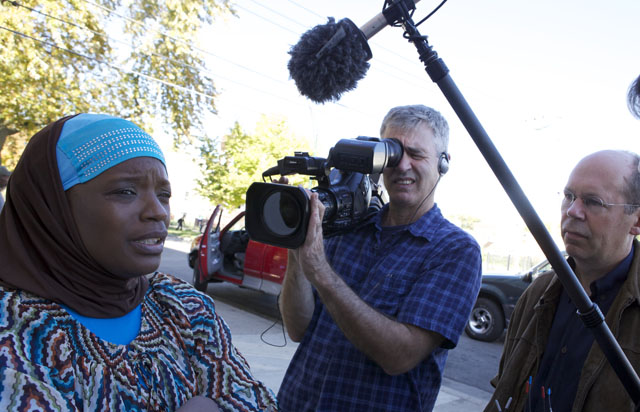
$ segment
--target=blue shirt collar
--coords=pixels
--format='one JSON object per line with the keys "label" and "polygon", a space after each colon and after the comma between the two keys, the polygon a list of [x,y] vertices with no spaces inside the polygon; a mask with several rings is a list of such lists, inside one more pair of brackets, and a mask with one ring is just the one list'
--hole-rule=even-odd
{"label": "blue shirt collar", "polygon": [[611,271],[605,276],[597,280],[591,284],[592,299],[597,299],[602,294],[614,289],[617,289],[626,280],[634,255],[634,246],[633,243],[629,254]]}
{"label": "blue shirt collar", "polygon": [[[438,206],[435,203],[430,210],[424,214],[416,221],[408,225],[404,225],[404,228],[409,230],[412,235],[418,237],[422,237],[428,240],[437,232],[440,222],[444,219]],[[389,203],[386,203],[370,222],[370,223],[375,224],[375,226],[378,231],[382,231],[382,220],[389,207]]]}

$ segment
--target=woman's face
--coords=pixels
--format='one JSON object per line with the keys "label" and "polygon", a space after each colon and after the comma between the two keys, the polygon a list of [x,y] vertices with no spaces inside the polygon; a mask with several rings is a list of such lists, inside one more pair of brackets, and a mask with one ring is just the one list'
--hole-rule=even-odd
{"label": "woman's face", "polygon": [[83,242],[88,252],[103,268],[120,278],[132,278],[154,272],[159,266],[170,219],[169,200],[172,192],[165,168],[161,161],[147,156],[130,159],[111,168],[86,183],[75,185],[66,192],[73,216]]}

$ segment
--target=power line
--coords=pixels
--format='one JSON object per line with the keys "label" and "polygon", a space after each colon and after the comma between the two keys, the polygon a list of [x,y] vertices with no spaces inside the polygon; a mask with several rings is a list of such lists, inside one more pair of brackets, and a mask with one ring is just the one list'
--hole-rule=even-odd
{"label": "power line", "polygon": [[[85,59],[91,60],[122,72],[130,74],[138,75],[149,80],[158,82],[178,89],[190,93],[194,93],[209,99],[217,98],[217,96],[209,95],[192,89],[188,89],[182,86],[171,83],[161,79],[156,78],[134,70],[128,70],[117,65],[112,64],[59,46],[52,42],[42,40],[21,32],[2,26],[0,26],[0,29],[13,33],[15,35],[32,40],[36,42]],[[286,101],[293,104],[298,104],[298,102],[294,102],[281,96],[261,90],[252,87],[235,81],[231,79],[225,79],[227,80],[254,90]],[[239,106],[245,108],[247,106]]]}
{"label": "power line", "polygon": [[[196,67],[183,62],[157,53],[151,52],[150,54],[142,53],[144,55],[151,56],[176,64],[185,68],[189,68],[197,72],[204,72],[208,73],[214,77],[221,78],[226,80],[262,93],[266,94],[294,103],[294,102],[283,97],[248,85],[215,73],[215,72],[204,67]],[[39,11],[24,5],[20,4],[15,0],[11,3],[15,6],[22,7],[51,19],[88,31],[96,35],[123,45],[133,50],[135,47],[126,42],[113,38],[102,33],[77,24]],[[231,64],[261,76],[278,83],[287,85],[287,83],[271,77],[225,58],[212,54],[213,56],[218,58]]]}
{"label": "power line", "polygon": [[300,31],[295,31],[279,24],[251,10],[239,5],[234,6],[265,21],[277,27],[282,30],[286,31],[293,34],[297,36],[300,35]]}
{"label": "power line", "polygon": [[[135,70],[129,70],[120,66],[76,52],[60,46],[52,42],[36,38],[27,34],[2,26],[0,28],[21,37],[29,39],[41,44],[46,45],[70,54],[105,65],[113,69],[129,74],[134,74],[149,80],[158,82],[163,84],[189,93],[193,93],[209,99],[217,99],[218,97],[187,88],[143,73]],[[283,96],[259,89],[223,76],[217,76],[221,78],[239,85],[253,90],[282,100],[295,105],[300,104]],[[339,106],[349,109],[348,107],[340,103],[335,103]],[[365,114],[367,113],[354,109],[350,109]]]}
{"label": "power line", "polygon": [[247,0],[265,9],[270,11],[275,14],[282,17],[287,20],[292,22],[304,28],[305,26],[301,23],[300,22],[273,9],[265,5],[254,0]]}
{"label": "power line", "polygon": [[[116,39],[94,30],[80,25],[40,11],[25,5],[21,4],[16,1],[9,1],[15,6],[21,7],[46,17],[90,32],[96,35],[123,45],[133,50],[133,46],[126,42]],[[151,51],[150,54],[144,53],[142,55],[152,56],[193,70],[197,72],[205,71],[215,76],[215,72],[203,67],[196,67],[183,62]],[[212,56],[233,65],[281,84],[287,84],[271,77],[240,64],[212,53],[209,53]],[[255,4],[275,13],[305,28],[305,26],[298,22],[270,8],[265,6],[254,0],[248,0]],[[274,22],[252,11],[241,6],[237,6],[241,9],[263,19],[268,22],[272,23]],[[389,72],[382,72],[392,77],[395,77],[409,84],[415,84],[403,77],[399,77]],[[397,67],[389,64],[384,61],[379,60],[379,63],[394,69],[398,69]],[[189,43],[190,48],[198,49]],[[139,25],[143,23],[136,21]],[[293,34],[299,34],[292,31]],[[121,16],[116,14],[119,18]],[[203,50],[202,52],[208,53]],[[128,19],[134,21],[136,20]]]}
{"label": "power line", "polygon": [[[382,64],[404,74],[405,76],[394,75],[393,73],[385,72],[389,76],[394,77],[408,83],[424,85],[424,82],[417,83],[408,81],[406,77],[407,76],[411,77],[417,80],[417,76],[399,67],[389,63],[388,62],[374,57],[375,61],[380,64]],[[249,13],[283,30],[299,36],[300,33],[283,26],[264,16],[263,16],[245,7],[235,5],[240,9]],[[379,48],[404,60],[415,64],[417,60],[412,60],[396,52],[381,45],[377,42],[373,42],[374,45]],[[293,0],[287,0],[291,3],[318,17],[325,17],[316,12],[297,3]],[[262,4],[255,0],[248,0],[255,4],[257,4],[282,16],[284,14],[274,11],[272,9]],[[295,21],[299,26],[307,27],[289,17],[285,16],[286,20]]]}
{"label": "power line", "polygon": [[[281,84],[286,84],[286,83],[243,65],[216,54],[193,45],[193,43],[182,39],[177,38],[162,31],[157,29],[150,29],[146,27],[144,23],[134,19],[132,19],[117,13],[113,10],[103,6],[99,5],[88,0],[82,0],[89,4],[100,8],[118,17],[139,25],[144,28],[157,33],[174,41],[179,42],[193,50],[216,58],[260,76]],[[215,73],[210,71],[211,74]],[[202,68],[197,70],[203,70]]]}
{"label": "power line", "polygon": [[[287,84],[287,83],[269,76],[238,63],[195,46],[191,42],[171,36],[160,30],[150,29],[172,40],[180,42],[185,45],[194,50],[211,56],[218,59],[275,82],[282,84]],[[42,12],[21,4],[16,1],[10,1],[11,4],[22,7],[42,15],[91,32],[109,39],[110,37],[90,29]],[[155,53],[151,52],[151,55],[161,59],[193,70],[198,72],[204,71],[214,75],[216,73],[205,68],[199,68],[171,58]],[[95,3],[88,0],[83,0],[89,4],[98,7],[117,17],[139,25],[146,29],[145,24],[137,20],[122,15],[107,7]],[[282,26],[267,18],[251,10],[241,6],[236,6],[241,9],[276,26],[293,34],[299,35],[299,33]],[[254,0],[248,0],[253,3],[281,16],[286,19],[304,27],[301,23]],[[397,67],[383,60],[376,59],[377,64],[381,64],[405,74],[417,80],[416,76]],[[424,82],[416,83],[408,80],[406,76],[398,76],[389,72],[381,71],[387,75],[395,78],[409,84],[424,86]],[[413,63],[416,62],[381,46],[380,48]],[[292,0],[287,1],[302,8],[315,15],[320,16],[319,14],[298,4]],[[134,47],[127,43],[116,39],[111,40],[125,45],[130,48]]]}
{"label": "power line", "polygon": [[[54,42],[44,40],[0,25],[0,29],[10,32],[15,36],[30,40],[40,45],[44,48],[52,48],[88,60],[92,61],[116,71],[139,76],[150,81],[156,82],[182,91],[188,93],[194,93],[208,99],[216,99],[221,102],[220,96],[211,95],[194,90],[148,75],[136,70],[131,70],[116,64],[100,59],[60,46]],[[130,48],[134,47],[120,40],[111,38],[103,33],[98,32],[73,22],[69,21],[26,7],[30,11],[55,20],[89,32],[107,39],[126,45]],[[300,106],[300,102],[291,100],[281,95],[262,90],[224,76],[218,75],[210,71],[208,71],[218,77],[263,94],[269,95],[286,102],[291,105]],[[236,107],[258,113],[264,112],[239,103],[235,103],[233,99],[229,101],[223,97],[231,107]],[[336,106],[346,109],[353,113],[358,113],[365,116],[371,116],[371,114],[357,109],[351,108],[339,102],[335,102]],[[204,69],[197,68],[164,56],[153,53],[156,56],[191,68],[198,71],[202,71]],[[255,73],[276,81],[277,83],[288,84],[249,69],[227,59],[221,59]],[[47,54],[56,59],[56,55],[47,50]],[[14,0],[12,3],[16,6],[22,6]],[[215,57],[221,57],[211,54]]]}
{"label": "power line", "polygon": [[298,7],[316,16],[321,18],[325,18],[326,16],[321,15],[312,10],[307,8],[308,7],[303,6],[297,2],[293,0],[286,0]]}
{"label": "power line", "polygon": [[[121,44],[132,50],[136,50],[134,46],[126,42],[109,36],[103,33],[75,23],[40,11],[19,3],[15,1],[10,2],[15,6],[24,8],[28,10],[43,16],[86,31],[110,41]],[[154,57],[182,66],[182,67],[191,69],[197,72],[206,71],[206,69],[193,66],[181,61],[153,52],[148,53],[141,53],[143,56]]]}
{"label": "power line", "polygon": [[[192,49],[212,56],[228,62],[251,72],[267,78],[278,83],[285,84],[289,84],[266,75],[219,56],[208,51],[197,47],[187,41],[173,37],[160,30],[154,29],[148,29],[158,33],[172,40],[180,42],[186,45]],[[84,2],[98,7],[118,17],[122,18],[140,25],[144,28],[146,28],[143,22],[123,16],[108,8],[94,3],[89,0],[83,0]],[[344,104],[336,102],[337,105],[346,109],[352,110],[362,113],[364,113],[356,109],[344,105]],[[249,12],[262,18],[283,29],[283,27],[268,19],[262,17],[253,12]],[[289,100],[281,96],[275,96],[284,100]],[[264,93],[271,94],[269,93],[258,89],[252,88]],[[242,84],[236,81],[231,80],[227,78],[229,80],[235,83]],[[298,36],[299,33],[290,31]],[[248,11],[247,9],[243,8],[243,9]],[[285,29],[285,30],[289,31],[291,30]],[[251,86],[246,86],[251,88]]]}
{"label": "power line", "polygon": [[[159,82],[172,87],[176,87],[182,90],[194,92],[211,99],[215,97],[192,90],[191,90],[167,81],[150,76],[138,71],[129,70],[113,64],[87,56],[78,53],[38,39],[25,35],[33,40],[85,58],[93,60],[99,63],[124,72],[138,75],[145,78]],[[298,104],[283,96],[259,89],[218,74],[208,69],[195,67],[168,57],[151,52],[151,55],[164,60],[172,62],[181,66],[190,68],[198,72],[207,72],[214,76],[248,88],[258,92],[272,96],[292,104]],[[190,42],[171,36],[160,30],[150,29],[172,40],[186,45],[192,49],[212,56],[248,71],[266,78],[277,83],[288,85],[288,83],[281,81],[225,58],[197,47]],[[105,38],[110,39],[110,37],[102,33],[39,11],[12,1],[11,4],[23,7],[31,11],[52,19],[74,26]],[[113,10],[87,0],[83,0],[87,3],[103,10],[112,15],[139,25],[146,29],[145,24],[137,20],[129,18],[118,13]],[[249,9],[241,8],[244,10],[273,24],[276,24],[271,20],[259,15]],[[365,114],[359,110],[351,108],[343,104],[335,102],[337,106]],[[115,42],[123,44],[130,48],[134,47],[120,40],[111,38]],[[391,75],[387,73],[389,75],[410,83],[406,78]],[[265,9],[273,11],[273,9],[263,6]],[[255,4],[260,5],[257,1],[251,0]],[[284,29],[284,27],[278,25],[279,28]],[[286,17],[280,13],[277,14]],[[381,62],[388,66],[385,62]]]}
{"label": "power line", "polygon": [[165,85],[171,87],[190,93],[196,94],[207,99],[215,99],[216,96],[211,95],[191,89],[160,79],[154,77],[135,70],[130,70],[114,64],[64,48],[59,46],[52,42],[36,38],[24,33],[19,32],[0,25],[0,29],[6,30],[18,36],[30,39],[37,42],[54,48],[86,59],[91,60],[122,72],[139,76]]}
{"label": "power line", "polygon": [[[204,94],[194,90],[188,89],[170,82],[147,75],[139,71],[128,70],[120,66],[82,54],[59,46],[54,43],[48,42],[8,28],[0,27],[15,34],[49,46],[74,55],[97,62],[126,73],[135,74],[145,78],[159,82],[172,87],[176,87],[182,90],[199,94],[214,100],[215,96]],[[205,71],[220,79],[222,79],[266,95],[277,98],[291,104],[299,104],[283,96],[261,89],[252,86],[213,72],[204,68],[198,68],[165,56],[160,55],[156,53],[152,53],[153,56],[193,69],[199,72]],[[18,7],[22,7],[51,19],[85,30],[109,40],[122,44],[133,49],[133,47],[127,43],[110,37],[104,34],[77,24],[39,11],[27,6],[22,5],[15,0],[10,3]],[[214,56],[253,73],[263,76],[277,83],[288,85],[287,83],[263,74],[249,68],[213,54],[209,53]],[[349,108],[342,104],[338,103],[340,107]],[[126,18],[128,19],[143,25],[141,22]],[[119,17],[127,18],[115,13],[113,13]],[[86,1],[90,4],[94,4],[93,3]],[[191,45],[190,47],[197,49]]]}
{"label": "power line", "polygon": [[[160,30],[154,29],[150,29],[170,39],[186,45],[192,49],[219,59],[242,68],[248,71],[271,80],[283,84],[287,84],[279,80],[229,60],[206,50],[201,49],[186,41],[167,34]],[[276,23],[272,20],[244,7],[236,5],[239,8],[267,22],[276,26],[281,29],[299,36],[300,33]],[[99,5],[89,0],[82,0],[87,3],[100,8],[118,17],[122,18],[146,28],[142,22],[122,15],[109,8]],[[414,75],[384,61],[377,59],[377,62],[396,70],[410,77],[416,78]],[[388,75],[407,83],[420,86],[424,86],[423,82],[417,83],[409,81],[405,76],[400,76],[394,75],[388,72],[384,72]],[[254,0],[249,1],[286,18],[291,21],[295,20],[278,12],[267,6],[265,6]],[[381,47],[381,48],[406,60],[415,63],[415,61],[408,59],[388,49]],[[288,1],[295,4],[293,0]],[[308,10],[317,15],[319,14]],[[346,105],[342,107],[348,108]]]}
{"label": "power line", "polygon": [[[313,10],[302,5],[296,1],[294,0],[286,0],[290,3],[294,5],[303,10],[304,10],[313,15],[320,18],[327,18],[327,16],[322,15]],[[403,56],[395,52],[376,43],[375,43],[378,47],[405,60],[407,61],[414,62],[414,61]],[[251,1],[255,3],[257,2],[254,0],[249,0]]]}
{"label": "power line", "polygon": [[[111,68],[125,73],[137,75],[152,81],[155,81],[180,90],[190,93],[194,93],[209,99],[213,99],[218,97],[200,92],[156,78],[134,70],[128,70],[117,65],[112,64],[59,46],[54,43],[36,38],[24,33],[2,26],[0,26],[0,29],[10,32],[17,36],[29,39],[41,44],[52,47],[61,51],[72,54],[79,57],[97,62],[99,64],[103,64]],[[254,90],[286,101],[292,104],[299,104],[295,102],[278,95],[261,90],[252,87],[235,81],[231,79],[227,79],[227,80]],[[253,110],[245,106],[232,103],[234,106],[260,113],[260,111]],[[55,57],[50,53],[48,54]]]}
{"label": "power line", "polygon": [[26,9],[30,11],[55,20],[81,29],[86,30],[94,34],[98,35],[103,36],[103,34],[94,30],[88,28],[62,19],[45,13],[33,8],[20,3],[14,0],[7,0],[10,4],[16,7],[21,7]]}
{"label": "power line", "polygon": [[[431,83],[427,82],[428,78],[419,77],[414,74],[402,69],[379,58],[374,57],[373,59],[376,65],[384,65],[406,76],[402,76],[377,68],[376,71],[381,72],[389,76],[414,86],[425,87]],[[368,40],[377,48],[383,50],[403,60],[414,64],[423,69],[423,66],[419,64],[417,60],[410,59],[405,56],[400,54],[395,51],[383,46],[379,42]],[[286,0],[290,3],[318,17],[324,17],[313,10],[303,6],[294,0]],[[428,16],[423,19],[423,21],[430,17],[443,6],[446,0],[442,0],[435,9],[430,12]],[[505,100],[486,93],[485,91],[477,91],[487,97],[497,101],[503,101]],[[258,16],[277,26],[279,26],[268,19]],[[407,76],[415,80],[416,81],[409,80]],[[256,0],[249,0],[255,3],[256,3]]]}

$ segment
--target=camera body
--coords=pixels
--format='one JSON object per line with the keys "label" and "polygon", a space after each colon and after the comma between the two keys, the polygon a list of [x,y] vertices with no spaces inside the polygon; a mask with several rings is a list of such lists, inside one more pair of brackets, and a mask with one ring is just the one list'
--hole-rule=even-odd
{"label": "camera body", "polygon": [[[374,213],[382,207],[383,202],[377,189],[377,175],[386,167],[392,167],[398,164],[403,154],[402,144],[396,139],[381,139],[361,136],[355,139],[342,139],[330,150],[328,158],[311,157],[306,153],[298,152],[293,156],[288,156],[278,161],[278,165],[264,172],[263,176],[299,174],[311,175],[319,184],[310,191],[318,193],[318,199],[326,206],[322,224],[324,237],[328,237],[342,232],[354,227],[370,214]],[[275,183],[265,183],[255,182],[249,188],[246,195],[246,228],[253,240],[285,248],[296,248],[303,244],[306,236],[310,212],[310,200],[307,191],[302,188]]]}

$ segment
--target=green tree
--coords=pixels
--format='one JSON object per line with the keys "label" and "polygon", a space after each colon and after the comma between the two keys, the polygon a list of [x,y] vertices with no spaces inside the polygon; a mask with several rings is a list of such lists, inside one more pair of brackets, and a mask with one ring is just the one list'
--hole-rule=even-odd
{"label": "green tree", "polygon": [[[244,204],[246,191],[252,182],[262,181],[262,173],[267,169],[276,165],[278,160],[286,156],[292,156],[295,151],[308,151],[309,144],[305,139],[297,137],[290,131],[284,119],[275,119],[262,116],[252,134],[245,132],[237,121],[227,134],[218,139],[203,139],[201,150],[200,165],[203,177],[198,180],[199,190],[202,195],[215,203],[220,204],[227,208],[236,208]],[[309,179],[309,176],[294,176],[290,183],[297,184]]]}
{"label": "green tree", "polygon": [[457,215],[452,217],[452,220],[459,226],[466,231],[473,232],[477,224],[480,223],[480,219],[474,216],[466,215]]}
{"label": "green tree", "polygon": [[42,127],[61,116],[81,112],[99,112],[117,115],[131,120],[150,131],[153,117],[160,119],[167,130],[172,130],[176,146],[190,142],[191,136],[201,129],[204,114],[215,111],[214,99],[216,92],[213,82],[204,72],[205,63],[198,49],[198,34],[204,25],[212,23],[213,16],[233,13],[227,0],[141,0],[135,1],[107,0],[3,0],[0,4],[0,117],[0,154],[4,148],[6,164],[14,164],[29,136]]}

